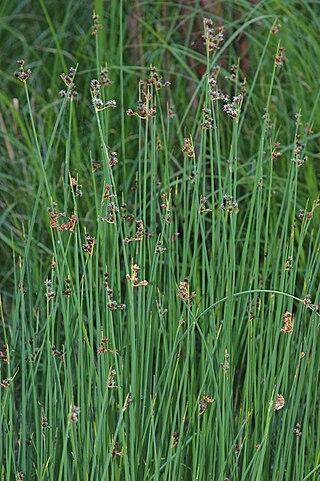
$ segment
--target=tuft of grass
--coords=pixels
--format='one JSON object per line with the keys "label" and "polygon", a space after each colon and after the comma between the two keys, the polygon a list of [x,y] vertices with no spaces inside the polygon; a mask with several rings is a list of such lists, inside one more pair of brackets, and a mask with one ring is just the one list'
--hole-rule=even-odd
{"label": "tuft of grass", "polygon": [[[0,391],[0,466],[3,479],[76,480],[241,480],[315,479],[320,466],[319,417],[319,228],[318,108],[319,94],[316,78],[318,5],[303,1],[300,7],[287,2],[224,2],[205,12],[198,2],[182,3],[167,2],[139,3],[94,1],[94,13],[71,0],[64,8],[41,0],[38,4],[2,2],[1,39],[6,51],[0,97],[1,172]],[[24,57],[27,64],[15,66],[13,59]],[[27,80],[25,74],[30,66],[32,74]]]}

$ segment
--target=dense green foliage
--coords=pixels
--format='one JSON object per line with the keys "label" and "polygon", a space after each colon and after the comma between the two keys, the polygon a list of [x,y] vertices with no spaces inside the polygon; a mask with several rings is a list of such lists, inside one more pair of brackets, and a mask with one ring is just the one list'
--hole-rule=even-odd
{"label": "dense green foliage", "polygon": [[319,3],[306,1],[216,2],[172,2],[94,2],[95,19],[88,1],[4,1],[0,5],[1,38],[0,147],[0,273],[0,447],[1,479],[8,480],[207,480],[315,480],[320,469],[319,364],[320,271],[319,130]]}

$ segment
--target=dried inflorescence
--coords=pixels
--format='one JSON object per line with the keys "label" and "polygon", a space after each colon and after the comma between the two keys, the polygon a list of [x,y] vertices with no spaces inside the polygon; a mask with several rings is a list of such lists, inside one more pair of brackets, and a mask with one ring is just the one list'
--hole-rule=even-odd
{"label": "dried inflorescence", "polygon": [[212,212],[210,211],[212,210],[206,207],[207,199],[205,196],[201,198],[199,210],[200,215],[208,213]]}
{"label": "dried inflorescence", "polygon": [[168,81],[163,81],[163,79],[159,74],[156,67],[152,66],[150,68],[149,78],[145,80],[141,79],[139,83],[141,87],[143,87],[147,88],[153,86],[158,90],[163,89],[161,88],[169,86],[172,84]]}
{"label": "dried inflorescence", "polygon": [[[106,102],[103,101],[100,97],[100,87],[107,85],[108,85],[112,82],[107,79],[106,79],[103,74],[102,79],[102,83],[95,79],[91,80],[90,84],[90,88],[92,99],[92,101],[96,111],[99,112],[104,110],[108,108],[112,108],[112,109],[116,108],[116,101],[114,100],[110,100]],[[101,73],[100,76],[101,78]]]}
{"label": "dried inflorescence", "polygon": [[156,248],[156,253],[162,254],[163,253],[166,251],[166,248],[163,247],[163,242],[161,241],[157,241]]}
{"label": "dried inflorescence", "polygon": [[114,311],[118,309],[123,310],[127,307],[126,306],[125,304],[118,304],[113,298],[113,291],[110,287],[108,282],[108,278],[109,276],[108,272],[105,272],[104,277],[104,286],[106,291],[109,298],[109,302],[108,302],[107,306],[110,311]]}
{"label": "dried inflorescence", "polygon": [[131,276],[130,274],[126,274],[126,279],[130,280],[133,287],[146,286],[148,285],[148,281],[146,280],[139,281],[138,278],[138,272],[140,269],[140,268],[137,264],[133,264],[131,268]]}
{"label": "dried inflorescence", "polygon": [[118,445],[117,441],[114,445],[113,449],[111,454],[112,454],[113,457],[117,455],[121,457],[125,456],[123,451],[119,451],[118,449]]}
{"label": "dried inflorescence", "polygon": [[114,356],[116,354],[118,354],[118,351],[115,351],[109,348],[107,348],[107,345],[110,340],[109,338],[102,338],[101,342],[100,343],[100,347],[101,348],[97,349],[97,354],[100,355],[106,353],[110,353]]}
{"label": "dried inflorescence", "polygon": [[50,228],[57,228],[59,227],[59,223],[58,219],[59,217],[63,217],[65,216],[65,212],[59,213],[56,210],[57,205],[54,201],[52,204],[53,208],[48,207],[48,209],[47,209],[51,219],[50,222]]}
{"label": "dried inflorescence", "polygon": [[283,65],[284,60],[286,60],[284,56],[285,47],[279,47],[277,55],[275,61],[277,67],[281,68]]}
{"label": "dried inflorescence", "polygon": [[318,304],[313,304],[311,300],[311,296],[310,294],[306,294],[306,295],[302,302],[306,307],[311,309],[312,310],[316,312],[320,312],[320,303]]}
{"label": "dried inflorescence", "polygon": [[220,367],[227,373],[229,370],[230,366],[229,362],[230,358],[230,356],[227,350],[225,352],[225,359],[224,363],[220,363]]}
{"label": "dried inflorescence", "polygon": [[47,209],[51,219],[50,222],[50,226],[52,229],[56,228],[60,231],[68,231],[72,233],[74,233],[74,229],[77,222],[77,218],[75,214],[73,214],[68,218],[68,222],[60,224],[59,223],[59,217],[65,217],[65,212],[59,213],[56,210],[57,205],[54,201],[53,203],[53,208],[48,207],[48,209]]}
{"label": "dried inflorescence", "polygon": [[108,388],[112,388],[117,389],[118,387],[118,386],[115,381],[116,371],[111,365],[109,372],[109,374],[107,386]]}
{"label": "dried inflorescence", "polygon": [[92,17],[94,23],[92,27],[92,32],[91,34],[92,36],[96,36],[98,31],[102,29],[102,25],[99,22],[99,15],[97,15],[94,11]]}
{"label": "dried inflorescence", "polygon": [[282,152],[280,152],[277,150],[280,145],[280,142],[275,142],[274,146],[272,150],[272,160],[274,160],[279,157],[282,156]]}
{"label": "dried inflorescence", "polygon": [[46,279],[46,281],[44,283],[46,287],[46,296],[48,300],[49,301],[55,297],[55,292],[53,290],[52,285],[52,281],[50,279]]}
{"label": "dried inflorescence", "polygon": [[194,148],[192,141],[192,139],[188,137],[185,137],[184,140],[184,145],[185,146],[181,147],[181,151],[187,155],[189,157],[194,157],[195,153]]}
{"label": "dried inflorescence", "polygon": [[294,322],[294,314],[288,311],[286,311],[283,316],[284,326],[285,327],[281,328],[280,332],[285,333],[291,333],[293,332]]}
{"label": "dried inflorescence", "polygon": [[75,193],[76,197],[82,197],[83,194],[82,189],[82,185],[78,183],[77,179],[73,178],[75,177],[70,177],[72,187],[75,188]]}
{"label": "dried inflorescence", "polygon": [[[240,92],[238,95],[234,96],[232,102],[230,102],[229,97],[222,92],[218,87],[217,80],[218,75],[220,71],[220,67],[210,70],[210,75],[208,80],[209,88],[209,93],[211,101],[216,101],[220,100],[224,102],[223,111],[234,120],[238,120],[242,104],[244,97],[247,93],[246,87],[246,78],[240,84]],[[204,128],[213,128],[214,125],[213,120],[211,117],[211,111],[205,108],[205,112],[208,118],[202,124]],[[231,75],[226,77],[227,80],[232,80],[230,81],[238,83],[238,75],[237,73],[238,69],[238,65],[233,65],[232,68]]]}
{"label": "dried inflorescence", "polygon": [[93,253],[93,249],[96,242],[95,238],[88,233],[85,234],[86,240],[87,242],[81,247],[83,247],[83,251],[88,253],[91,257]]}
{"label": "dried inflorescence", "polygon": [[[124,238],[123,242],[126,243],[143,240],[144,237],[146,233],[143,222],[142,220],[136,220],[136,232],[134,236]],[[148,236],[148,238],[150,234],[149,232]]]}
{"label": "dried inflorescence", "polygon": [[217,33],[213,27],[214,23],[212,19],[206,18],[204,18],[204,28],[205,32],[203,36],[201,37],[205,40],[203,44],[207,46],[208,52],[216,51],[220,50],[220,43],[223,41],[224,37],[224,26],[220,26],[217,31]]}
{"label": "dried inflorescence", "polygon": [[41,425],[42,429],[50,429],[49,422],[48,423],[48,418],[47,418],[44,416],[42,416],[42,421]]}
{"label": "dried inflorescence", "polygon": [[113,151],[112,150],[109,154],[109,164],[110,168],[111,168],[117,165],[118,163],[118,159],[117,152]]}
{"label": "dried inflorescence", "polygon": [[[139,99],[136,111],[131,108],[127,110],[127,115],[140,118],[140,119],[145,120],[148,118],[152,118],[156,116],[156,105],[152,103],[153,99],[152,89],[160,90],[164,87],[170,86],[170,82],[166,81],[163,81],[162,77],[158,73],[156,67],[152,66],[151,65],[149,77],[145,80],[141,79],[139,83],[141,95],[141,98]],[[168,116],[174,117],[173,112],[169,110]]]}
{"label": "dried inflorescence", "polygon": [[302,436],[301,426],[298,422],[295,426],[295,428],[293,430],[293,434],[298,438]]}
{"label": "dried inflorescence", "polygon": [[[295,163],[297,167],[299,167],[305,162],[309,159],[306,155],[304,156],[301,155],[303,151],[306,147],[306,144],[301,144],[300,141],[300,134],[297,134],[295,139],[295,143],[294,156],[291,160],[294,164]],[[298,117],[296,118],[301,118],[299,117]]]}
{"label": "dried inflorescence", "polygon": [[71,214],[73,215],[69,218],[68,217],[68,222],[66,223],[61,224],[58,230],[61,231],[67,230],[68,231],[72,233],[74,233],[74,229],[77,222],[77,218],[75,214]]}
{"label": "dried inflorescence", "polygon": [[15,77],[16,77],[23,82],[26,83],[30,77],[32,73],[30,69],[24,70],[25,61],[22,58],[21,60],[17,60],[18,65],[20,66],[19,70],[14,73]]}
{"label": "dried inflorescence", "polygon": [[72,292],[71,285],[71,281],[69,277],[67,277],[65,281],[66,285],[65,289],[62,292],[62,293],[65,297],[69,297],[70,296]]}
{"label": "dried inflorescence", "polygon": [[6,388],[8,388],[10,385],[12,381],[12,378],[5,378],[7,379],[3,379],[0,383],[0,386]]}
{"label": "dried inflorescence", "polygon": [[191,302],[192,300],[196,295],[195,291],[190,291],[190,283],[187,277],[185,280],[180,282],[179,285],[179,293],[178,291],[177,297],[182,299],[186,302],[189,302],[191,306]]}
{"label": "dried inflorescence", "polygon": [[172,436],[172,448],[176,447],[179,441],[179,435],[177,431],[175,431]]}
{"label": "dried inflorescence", "polygon": [[271,28],[271,32],[273,35],[277,35],[280,30],[282,26],[279,22],[278,24]]}
{"label": "dried inflorescence", "polygon": [[201,124],[202,128],[206,130],[214,129],[215,127],[214,119],[213,119],[212,115],[212,111],[209,109],[205,108],[204,110],[203,108],[203,120]]}
{"label": "dried inflorescence", "polygon": [[165,222],[169,224],[170,224],[171,220],[170,202],[171,196],[171,191],[169,195],[165,193],[162,194],[161,197],[163,200],[161,206],[162,209],[164,209],[164,213],[162,217]]}
{"label": "dried inflorescence", "polygon": [[201,416],[206,410],[208,406],[208,404],[211,404],[216,401],[215,400],[207,396],[203,396],[203,397],[199,402],[199,415]]}
{"label": "dried inflorescence", "polygon": [[[36,360],[36,359],[39,353],[39,348],[35,348],[32,354],[30,359],[32,363],[33,362]],[[24,359],[27,361],[29,361],[29,358],[27,357]]]}
{"label": "dried inflorescence", "polygon": [[70,417],[70,421],[73,423],[74,423],[78,422],[78,418],[80,410],[80,408],[74,405],[73,404]]}
{"label": "dried inflorescence", "polygon": [[62,362],[64,362],[65,355],[64,350],[64,348],[63,348],[59,351],[54,344],[51,349],[54,357],[58,357],[58,359]]}
{"label": "dried inflorescence", "polygon": [[287,259],[284,270],[287,271],[289,271],[293,269],[293,257],[291,256],[290,255]]}
{"label": "dried inflorescence", "polygon": [[74,67],[70,67],[69,72],[69,74],[61,73],[60,77],[64,82],[68,89],[66,92],[66,90],[62,90],[59,92],[61,97],[66,97],[67,95],[69,100],[73,100],[77,95],[76,86],[74,82],[75,74],[76,74],[76,70]]}
{"label": "dried inflorescence", "polygon": [[154,117],[156,116],[156,107],[152,102],[153,96],[149,91],[145,92],[143,91],[141,92],[142,98],[138,101],[137,110],[138,111],[133,111],[132,109],[128,109],[127,111],[127,115],[140,118],[140,119],[145,120],[149,117],[153,118]]}
{"label": "dried inflorescence", "polygon": [[106,222],[111,224],[115,224],[116,217],[119,213],[120,211],[118,207],[113,200],[114,199],[116,198],[116,195],[112,193],[112,185],[108,184],[106,184],[104,195],[102,200],[102,204],[104,201],[108,201],[106,212],[105,216],[100,218],[101,222]]}
{"label": "dried inflorescence", "polygon": [[278,394],[276,398],[275,404],[274,407],[275,410],[279,410],[283,408],[285,404],[285,402],[284,397],[280,394]]}
{"label": "dried inflorescence", "polygon": [[176,114],[174,112],[174,105],[172,104],[168,104],[167,107],[167,117],[171,119],[175,118],[176,116]]}
{"label": "dried inflorescence", "polygon": [[9,348],[8,344],[4,344],[3,347],[3,351],[0,351],[0,360],[5,361],[3,362],[9,363]]}
{"label": "dried inflorescence", "polygon": [[224,201],[221,205],[220,208],[230,214],[236,213],[236,215],[239,211],[238,203],[234,201],[232,201],[233,197],[230,195],[224,195]]}
{"label": "dried inflorescence", "polygon": [[224,112],[233,119],[237,121],[239,114],[240,110],[243,99],[243,95],[239,94],[238,96],[234,96],[232,102],[230,103],[226,103],[223,107]]}
{"label": "dried inflorescence", "polygon": [[101,69],[100,74],[100,78],[99,83],[101,87],[110,85],[114,82],[108,77],[108,71],[106,67],[105,67]]}

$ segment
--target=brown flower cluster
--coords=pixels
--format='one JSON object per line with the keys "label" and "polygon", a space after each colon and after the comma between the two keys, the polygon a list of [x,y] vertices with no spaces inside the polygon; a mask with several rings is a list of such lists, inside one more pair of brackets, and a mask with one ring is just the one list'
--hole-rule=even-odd
{"label": "brown flower cluster", "polygon": [[150,70],[149,78],[145,80],[141,79],[139,83],[142,87],[146,87],[147,88],[153,86],[158,90],[171,85],[169,81],[163,81],[163,79],[159,74],[156,67],[152,66],[151,65]]}
{"label": "brown flower cluster", "polygon": [[184,279],[186,280],[180,282],[179,287],[179,291],[177,295],[177,297],[182,299],[186,302],[190,302],[190,304],[192,300],[196,295],[195,291],[191,291],[190,293],[190,283],[188,279]]}
{"label": "brown flower cluster", "polygon": [[206,130],[214,129],[215,127],[214,118],[213,120],[211,108],[210,110],[206,108],[204,109],[203,110],[203,120],[201,124],[202,128]]}
{"label": "brown flower cluster", "polygon": [[111,353],[113,356],[116,352],[116,355],[118,352],[106,347],[108,344],[110,340],[109,338],[102,338],[101,342],[100,343],[100,347],[101,348],[97,349],[97,354],[100,355],[106,353]]}
{"label": "brown flower cluster", "polygon": [[177,431],[175,431],[172,436],[172,448],[176,447],[179,441],[179,435]]}
{"label": "brown flower cluster", "polygon": [[236,215],[239,211],[238,203],[234,201],[233,203],[232,201],[233,197],[230,195],[224,195],[224,202],[220,205],[221,209],[229,213],[230,214],[236,213]]}
{"label": "brown flower cluster", "polygon": [[69,74],[61,73],[60,77],[64,82],[68,89],[68,91],[64,90],[59,91],[61,97],[66,97],[67,95],[69,100],[73,100],[77,95],[76,86],[74,82],[75,74],[76,74],[76,70],[74,67],[70,67],[69,72]]}
{"label": "brown flower cluster", "polygon": [[114,100],[110,100],[106,102],[105,102],[99,97],[100,93],[100,87],[106,85],[108,85],[106,84],[103,78],[103,85],[102,85],[98,80],[94,79],[90,81],[90,89],[92,97],[92,101],[96,111],[99,112],[104,110],[108,108],[112,108],[112,109],[116,108],[116,101]]}
{"label": "brown flower cluster", "polygon": [[278,394],[276,398],[274,409],[277,410],[279,410],[283,408],[285,404],[285,402],[284,397],[280,394]]}
{"label": "brown flower cluster", "polygon": [[146,232],[144,228],[144,225],[142,220],[137,220],[136,223],[136,232],[134,236],[124,238],[123,242],[128,243],[136,241],[140,241],[143,240],[144,237]]}
{"label": "brown flower cluster", "polygon": [[304,305],[308,308],[309,308],[314,311],[319,312],[320,312],[320,303],[318,304],[313,304],[311,299],[311,295],[310,294],[306,294],[305,298],[303,300]]}
{"label": "brown flower cluster", "polygon": [[204,18],[204,26],[205,34],[201,36],[205,40],[203,44],[207,46],[208,52],[212,52],[214,50],[218,51],[220,48],[220,43],[223,41],[224,37],[224,26],[220,26],[217,31],[217,33],[213,27],[214,23],[212,19],[206,18]]}
{"label": "brown flower cluster", "polygon": [[9,348],[8,344],[4,344],[3,347],[3,351],[0,351],[0,360],[1,360],[7,363],[9,362],[9,355],[8,357],[9,352]]}
{"label": "brown flower cluster", "polygon": [[228,353],[226,349],[225,356],[225,362],[220,364],[220,367],[227,373],[229,371],[230,365],[229,363],[230,357],[229,353]]}
{"label": "brown flower cluster", "polygon": [[111,454],[112,454],[113,457],[117,455],[121,457],[125,456],[123,451],[119,451],[118,449],[118,445],[117,441],[114,445],[113,449]]}
{"label": "brown flower cluster", "polygon": [[12,378],[5,378],[7,379],[3,379],[0,383],[0,386],[6,388],[8,388],[10,385],[12,381]]}
{"label": "brown flower cluster", "polygon": [[[234,96],[232,102],[229,101],[229,97],[222,92],[218,87],[217,82],[217,77],[219,73],[220,69],[216,68],[211,70],[208,82],[209,84],[209,89],[210,99],[213,101],[221,100],[224,102],[223,111],[234,120],[238,119],[242,103],[244,98],[247,93],[246,86],[246,78],[240,84],[240,93],[236,96]],[[233,82],[238,82],[238,65],[232,65],[231,75],[226,77],[227,80],[231,80]],[[212,128],[213,122],[210,116],[205,124],[205,128]]]}
{"label": "brown flower cluster", "polygon": [[278,24],[273,27],[272,26],[271,32],[273,35],[277,35],[280,30],[282,26],[279,22]]}
{"label": "brown flower cluster", "polygon": [[109,154],[109,164],[110,168],[111,168],[117,165],[118,163],[118,159],[117,152],[113,151],[112,150]]}
{"label": "brown flower cluster", "polygon": [[44,283],[46,287],[46,296],[48,300],[49,301],[55,297],[55,292],[53,290],[52,285],[52,281],[50,279],[46,279],[46,281]]}
{"label": "brown flower cluster", "polygon": [[110,311],[114,311],[118,309],[123,310],[127,307],[126,306],[125,304],[118,304],[113,298],[113,291],[110,287],[108,282],[108,278],[109,276],[108,272],[105,272],[104,277],[104,286],[108,296],[109,297],[108,308]]}
{"label": "brown flower cluster", "polygon": [[62,292],[62,294],[66,297],[70,297],[72,291],[71,286],[71,281],[69,277],[67,277],[65,281],[66,285],[65,289]]}
{"label": "brown flower cluster", "polygon": [[206,410],[208,406],[208,404],[215,402],[215,400],[207,396],[203,396],[203,399],[200,399],[199,404],[199,415],[201,416]]}
{"label": "brown flower cluster", "polygon": [[82,189],[82,185],[78,183],[77,179],[76,179],[73,177],[70,178],[72,187],[75,187],[75,193],[76,197],[82,197],[83,194]]}
{"label": "brown flower cluster", "polygon": [[133,111],[132,109],[128,109],[127,111],[127,115],[130,116],[137,117],[145,121],[148,117],[153,118],[156,116],[156,107],[155,105],[151,103],[153,98],[153,95],[148,91],[146,92],[142,91],[141,93],[142,97],[138,102],[137,107],[137,111]]}
{"label": "brown flower cluster", "polygon": [[64,362],[64,357],[65,357],[64,353],[64,349],[63,348],[59,351],[54,344],[51,349],[52,349],[52,353],[54,357],[58,357],[58,359],[62,362]]}
{"label": "brown flower cluster", "polygon": [[207,199],[205,196],[201,198],[199,210],[200,215],[210,213],[211,211],[212,210],[206,207]]}
{"label": "brown flower cluster", "polygon": [[42,421],[41,425],[42,429],[50,429],[49,423],[47,418],[44,416],[42,416]]}
{"label": "brown flower cluster", "polygon": [[109,376],[107,386],[109,388],[113,388],[117,389],[119,387],[116,385],[115,378],[116,374],[116,370],[111,366],[109,372]]}
{"label": "brown flower cluster", "polygon": [[280,142],[275,142],[272,152],[272,160],[274,160],[282,155],[282,152],[277,151],[278,147],[280,146]]}
{"label": "brown flower cluster", "polygon": [[283,65],[284,60],[287,60],[284,57],[284,55],[285,47],[279,47],[279,48],[275,61],[277,67],[281,68]]}
{"label": "brown flower cluster", "polygon": [[71,422],[74,423],[78,422],[78,417],[80,410],[80,408],[74,405],[72,407],[70,419]]}
{"label": "brown flower cluster", "polygon": [[187,137],[185,137],[184,140],[184,145],[185,146],[181,147],[181,151],[187,155],[189,157],[194,157],[195,153],[193,144],[191,138]]}
{"label": "brown flower cluster", "polygon": [[83,251],[88,253],[91,257],[93,253],[93,249],[96,242],[95,238],[88,233],[85,234],[86,240],[87,242],[81,247],[83,247]]}
{"label": "brown flower cluster", "polygon": [[102,29],[102,25],[99,22],[99,15],[97,15],[94,11],[92,17],[94,23],[92,27],[92,32],[91,34],[92,36],[96,36],[98,31]]}
{"label": "brown flower cluster", "polygon": [[133,287],[146,286],[148,285],[148,281],[146,280],[139,281],[138,278],[138,272],[140,269],[140,268],[137,264],[133,264],[131,268],[131,276],[130,274],[126,274],[126,279],[130,280]]}
{"label": "brown flower cluster", "polygon": [[75,214],[73,214],[68,218],[68,222],[60,224],[59,226],[59,220],[58,222],[59,217],[65,217],[65,212],[59,213],[56,210],[57,203],[53,202],[53,208],[52,210],[49,206],[48,208],[48,212],[50,216],[51,220],[50,221],[50,227],[53,229],[57,227],[59,231],[68,231],[72,233],[74,233],[75,226],[77,222],[77,218]]}
{"label": "brown flower cluster", "polygon": [[102,68],[100,72],[100,79],[99,83],[101,87],[103,86],[107,86],[112,84],[114,82],[108,78],[108,72],[107,68]]}
{"label": "brown flower cluster", "polygon": [[20,80],[25,83],[27,82],[32,73],[30,69],[24,70],[25,61],[22,58],[21,60],[17,60],[18,65],[20,66],[19,70],[14,73],[15,77],[16,77]]}
{"label": "brown flower cluster", "polygon": [[284,270],[287,271],[289,271],[293,269],[293,257],[291,256],[290,255],[287,259]]}
{"label": "brown flower cluster", "polygon": [[289,312],[290,311],[286,311],[283,316],[284,326],[285,327],[281,328],[280,332],[285,333],[291,333],[293,332],[294,322],[294,314]]}
{"label": "brown flower cluster", "polygon": [[169,195],[165,193],[162,194],[161,197],[163,200],[161,206],[161,208],[165,211],[162,217],[165,222],[169,224],[170,224],[171,220],[170,203],[171,195],[171,190]]}

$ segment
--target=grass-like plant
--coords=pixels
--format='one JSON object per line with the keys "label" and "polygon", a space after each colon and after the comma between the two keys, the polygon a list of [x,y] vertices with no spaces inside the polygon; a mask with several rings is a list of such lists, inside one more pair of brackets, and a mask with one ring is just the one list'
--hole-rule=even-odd
{"label": "grass-like plant", "polygon": [[[286,2],[225,2],[210,14],[195,1],[188,4],[157,2],[151,5],[96,1],[91,25],[88,12],[81,12],[78,2],[70,1],[61,11],[41,0],[32,12],[33,27],[28,31],[27,4],[2,3],[3,45],[8,48],[8,70],[4,73],[1,95],[1,217],[0,438],[1,480],[118,480],[316,480],[320,467],[319,367],[320,263],[318,132],[316,67],[317,7],[303,1],[301,8]],[[8,73],[14,68],[11,56],[19,51],[28,61],[19,60],[15,78]]]}

